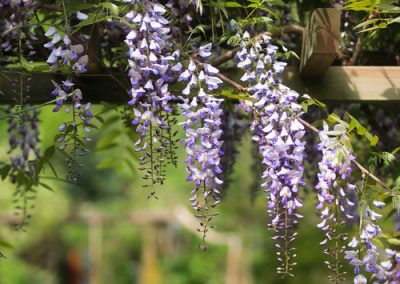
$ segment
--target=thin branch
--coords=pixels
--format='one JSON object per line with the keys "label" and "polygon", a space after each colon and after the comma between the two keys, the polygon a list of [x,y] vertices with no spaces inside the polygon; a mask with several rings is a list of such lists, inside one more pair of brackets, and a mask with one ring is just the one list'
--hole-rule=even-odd
{"label": "thin branch", "polygon": [[[247,92],[247,88],[237,83],[226,76],[219,72],[219,73],[216,74],[217,77],[233,86],[238,90],[241,92]],[[200,61],[193,57],[192,56],[192,60],[199,66],[204,67],[205,64],[209,64],[208,63],[204,63]]]}
{"label": "thin branch", "polygon": [[[389,186],[388,186],[381,180],[369,171],[363,166],[358,162],[356,160],[352,160],[352,163],[364,174],[368,176],[381,186],[386,189],[391,190]],[[317,133],[320,131],[315,127],[303,119],[299,117],[298,116],[298,120],[305,126],[314,132]]]}
{"label": "thin branch", "polygon": [[[296,33],[302,35],[303,35],[304,31],[304,27],[294,24],[290,25],[286,25],[279,28],[271,32],[265,32],[256,36],[251,40],[254,41],[259,41],[262,37],[263,35],[267,35],[273,37],[277,36],[281,34],[292,33]],[[240,49],[241,47],[239,46],[227,52],[220,56],[210,59],[208,63],[214,66],[218,66],[232,59],[235,55]]]}
{"label": "thin branch", "polygon": [[[384,188],[388,190],[392,189],[387,185],[380,179],[377,177],[358,162],[356,160],[352,160],[352,163],[363,173],[368,176],[372,179],[378,184]],[[219,78],[225,82],[231,85],[235,88],[240,91],[246,91],[247,93],[248,89],[247,88],[239,84],[228,78],[224,75],[220,74]],[[306,127],[316,133],[319,133],[319,130],[315,127],[303,119],[299,117],[298,116],[298,120]],[[195,63],[198,63],[197,59]]]}

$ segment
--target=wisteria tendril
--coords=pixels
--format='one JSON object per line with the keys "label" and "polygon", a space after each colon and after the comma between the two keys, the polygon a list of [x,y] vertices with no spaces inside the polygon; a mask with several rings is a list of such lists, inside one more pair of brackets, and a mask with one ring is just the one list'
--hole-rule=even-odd
{"label": "wisteria tendril", "polygon": [[296,235],[294,229],[301,215],[295,210],[303,205],[299,195],[299,188],[304,184],[302,179],[303,173],[304,143],[302,139],[305,133],[303,125],[296,118],[301,114],[302,108],[296,101],[298,97],[297,93],[280,84],[279,74],[283,71],[285,63],[277,61],[276,47],[270,43],[270,37],[264,35],[262,42],[250,40],[249,34],[245,32],[240,43],[242,47],[236,55],[237,66],[245,71],[240,81],[248,82],[248,90],[255,102],[245,101],[241,103],[246,111],[252,111],[253,119],[251,123],[251,129],[253,133],[253,140],[257,141],[259,150],[262,157],[262,163],[265,167],[262,178],[266,181],[261,185],[265,190],[269,202],[268,209],[271,219],[270,227],[274,230],[278,257],[281,264],[277,271],[285,276],[292,275],[293,267],[296,263],[292,260],[296,255],[292,244]]}
{"label": "wisteria tendril", "polygon": [[133,5],[131,11],[125,16],[133,25],[137,25],[139,29],[131,29],[127,35],[125,42],[129,49],[128,58],[130,69],[128,73],[131,85],[129,105],[133,106],[134,118],[132,122],[140,136],[135,144],[137,152],[143,153],[140,159],[141,170],[145,172],[144,179],[149,182],[144,187],[151,187],[150,196],[155,196],[154,184],[163,184],[165,177],[164,167],[167,161],[176,164],[176,160],[173,148],[175,141],[171,131],[172,122],[169,117],[172,110],[170,102],[174,97],[169,90],[169,85],[175,78],[175,72],[180,71],[182,64],[173,64],[180,56],[178,51],[171,53],[172,47],[169,42],[170,34],[169,21],[163,17],[166,11],[164,6],[156,2],[150,1],[143,3],[139,1],[128,1]]}
{"label": "wisteria tendril", "polygon": [[342,261],[345,247],[344,241],[349,237],[343,230],[347,220],[351,220],[355,217],[349,214],[349,209],[355,205],[350,198],[350,193],[356,191],[356,186],[351,183],[350,179],[352,171],[351,162],[355,157],[351,150],[345,126],[337,123],[332,130],[329,130],[327,123],[324,122],[324,130],[319,132],[320,142],[318,148],[322,154],[322,160],[318,163],[319,169],[318,178],[318,182],[315,188],[318,193],[318,203],[317,208],[320,212],[322,222],[316,225],[326,233],[326,237],[320,244],[325,246],[324,253],[330,256],[331,260],[325,262],[332,272],[331,280],[337,282],[343,280],[344,274]]}
{"label": "wisteria tendril", "polygon": [[[202,64],[196,59],[191,59],[187,68],[179,77],[178,81],[184,81],[188,82],[182,93],[182,97],[183,103],[179,105],[186,119],[183,123],[186,136],[184,140],[187,157],[186,158],[188,176],[187,181],[191,181],[195,182],[195,186],[191,193],[192,197],[190,199],[192,206],[197,212],[196,217],[202,220],[200,224],[201,228],[199,230],[203,235],[202,249],[206,249],[205,241],[205,237],[209,227],[209,222],[218,214],[212,210],[220,203],[220,186],[223,182],[218,178],[222,171],[221,167],[222,145],[221,136],[223,132],[221,126],[221,119],[223,112],[221,105],[224,100],[215,97],[205,91],[212,92],[217,90],[222,82],[219,78],[215,76],[220,71],[208,64]],[[208,58],[211,54],[211,44],[199,48],[199,57],[204,60]],[[190,97],[193,93],[197,94],[193,97]]]}
{"label": "wisteria tendril", "polygon": [[[32,44],[37,39],[34,35],[32,27],[28,23],[36,6],[35,1],[27,0],[24,1],[0,0],[0,16],[3,20],[0,24],[0,51],[9,54],[20,52],[21,55],[31,56],[36,53]],[[21,49],[22,44],[24,48]]]}
{"label": "wisteria tendril", "polygon": [[[91,119],[93,115],[90,109],[91,103],[82,104],[82,91],[74,86],[73,75],[77,75],[87,72],[87,66],[89,58],[85,52],[83,44],[89,39],[89,36],[82,34],[77,38],[71,38],[67,30],[62,39],[60,34],[55,27],[50,27],[44,35],[52,39],[43,46],[47,48],[51,51],[47,61],[51,68],[55,70],[59,68],[67,68],[68,72],[68,77],[60,83],[53,81],[54,89],[51,94],[56,98],[56,105],[53,109],[53,112],[57,112],[65,106],[65,112],[71,114],[71,121],[68,121],[59,126],[59,134],[56,139],[60,150],[65,151],[69,150],[69,158],[67,158],[67,162],[69,170],[66,179],[76,182],[79,177],[79,163],[78,158],[88,152],[85,143],[92,140],[87,134],[90,130],[91,126]],[[74,45],[73,41],[80,41]]]}

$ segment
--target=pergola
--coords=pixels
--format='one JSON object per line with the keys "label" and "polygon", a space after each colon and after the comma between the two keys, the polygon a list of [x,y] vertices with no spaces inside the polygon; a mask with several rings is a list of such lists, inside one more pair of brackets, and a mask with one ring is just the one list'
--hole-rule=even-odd
{"label": "pergola", "polygon": [[[283,75],[283,83],[294,90],[301,94],[308,94],[313,97],[326,102],[392,102],[400,100],[400,67],[388,66],[331,66],[339,51],[340,23],[340,10],[332,8],[321,8],[315,10],[303,34],[303,40],[301,61],[299,67],[288,67]],[[77,78],[78,85],[82,90],[85,100],[95,103],[103,101],[111,103],[124,103],[129,100],[127,92],[130,83],[125,79],[126,75],[121,73],[97,72],[92,71]],[[13,102],[13,98],[5,95],[10,90],[14,88],[17,81],[29,79],[32,83],[29,90],[23,90],[29,98],[27,102],[31,104],[38,104],[48,102],[54,98],[50,95],[53,88],[51,80],[61,76],[53,73],[34,72],[6,69],[0,69],[0,103],[7,104]],[[95,39],[91,44],[94,50],[98,49]]]}

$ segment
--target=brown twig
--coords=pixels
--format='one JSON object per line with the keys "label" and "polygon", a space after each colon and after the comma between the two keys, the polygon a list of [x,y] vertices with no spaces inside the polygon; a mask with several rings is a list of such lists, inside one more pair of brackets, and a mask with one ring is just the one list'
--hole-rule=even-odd
{"label": "brown twig", "polygon": [[[392,189],[387,185],[380,179],[377,177],[358,162],[356,160],[352,160],[352,163],[364,174],[368,176],[378,184],[384,188],[388,190]],[[247,88],[239,84],[228,78],[224,75],[219,73],[219,78],[225,82],[231,85],[239,91],[244,92],[242,91],[247,92],[248,90]],[[314,126],[309,123],[303,119],[299,117],[298,116],[298,120],[307,128],[316,133],[319,133],[319,130]],[[196,63],[202,66],[205,64],[198,61],[199,60],[194,59]]]}
{"label": "brown twig", "polygon": [[[369,171],[363,166],[358,162],[356,160],[352,160],[352,163],[364,174],[368,176],[381,186],[386,189],[390,190],[390,187],[388,186],[381,180]],[[320,132],[319,131],[318,129],[303,119],[299,117],[298,116],[298,120],[306,127],[316,133]]]}
{"label": "brown twig", "polygon": [[[359,35],[356,42],[354,52],[349,60],[343,62],[343,65],[351,65],[349,66],[355,65],[358,57],[362,49],[363,45],[363,41],[365,34],[366,33],[363,33]],[[369,15],[367,19],[367,21],[371,20],[377,16],[377,11],[373,10]]]}
{"label": "brown twig", "polygon": [[[230,84],[231,85],[241,92],[247,92],[247,88],[237,83],[226,76],[219,72],[215,75],[218,77],[223,81]],[[204,67],[205,64],[209,64],[208,63],[204,63],[196,59],[197,58],[192,57],[192,60],[199,66]]]}
{"label": "brown twig", "polygon": [[[263,35],[267,35],[273,37],[277,36],[281,34],[290,33],[296,33],[302,35],[304,32],[304,27],[294,24],[290,25],[286,25],[279,28],[271,32],[265,32],[256,36],[251,40],[253,41],[257,41],[261,39]],[[235,55],[240,49],[242,47],[235,47],[235,48],[227,52],[220,56],[210,59],[208,63],[214,66],[218,66],[232,59]]]}

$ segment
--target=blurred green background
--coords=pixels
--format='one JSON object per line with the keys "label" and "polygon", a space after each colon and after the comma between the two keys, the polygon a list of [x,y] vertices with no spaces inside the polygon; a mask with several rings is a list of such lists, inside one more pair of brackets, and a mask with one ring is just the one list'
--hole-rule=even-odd
{"label": "blurred green background", "polygon": [[[198,220],[194,218],[188,199],[193,186],[185,180],[184,151],[179,152],[179,168],[168,167],[166,185],[157,189],[158,199],[147,199],[148,192],[142,188],[140,174],[115,162],[116,169],[96,169],[96,165],[101,164],[113,155],[120,159],[124,153],[118,148],[92,153],[82,158],[81,179],[76,186],[63,181],[63,160],[61,156],[56,164],[59,180],[43,179],[54,191],[39,187],[31,221],[24,231],[13,229],[13,224],[18,221],[18,216],[14,216],[13,186],[2,182],[0,198],[0,238],[14,247],[1,249],[7,258],[0,260],[0,284],[81,283],[143,283],[147,284],[168,283],[176,284],[195,283],[241,283],[328,283],[328,273],[319,243],[324,236],[316,226],[319,221],[313,209],[315,202],[311,186],[305,189],[306,204],[300,211],[305,216],[299,224],[299,236],[296,242],[298,259],[294,278],[282,279],[275,272],[277,264],[274,246],[267,225],[266,199],[263,191],[251,192],[252,183],[250,138],[248,134],[243,137],[229,189],[219,207],[219,216],[214,219],[215,231],[208,234],[208,251],[200,250],[201,236],[197,231]],[[44,149],[53,143],[52,138],[65,117],[60,113],[54,114],[46,107],[41,114],[41,137]],[[3,150],[9,146],[4,138],[0,143]],[[0,130],[5,133],[6,127],[3,123]],[[115,129],[122,126],[114,125],[107,126]],[[102,128],[102,136],[109,130]],[[100,134],[94,130],[93,137]]]}

